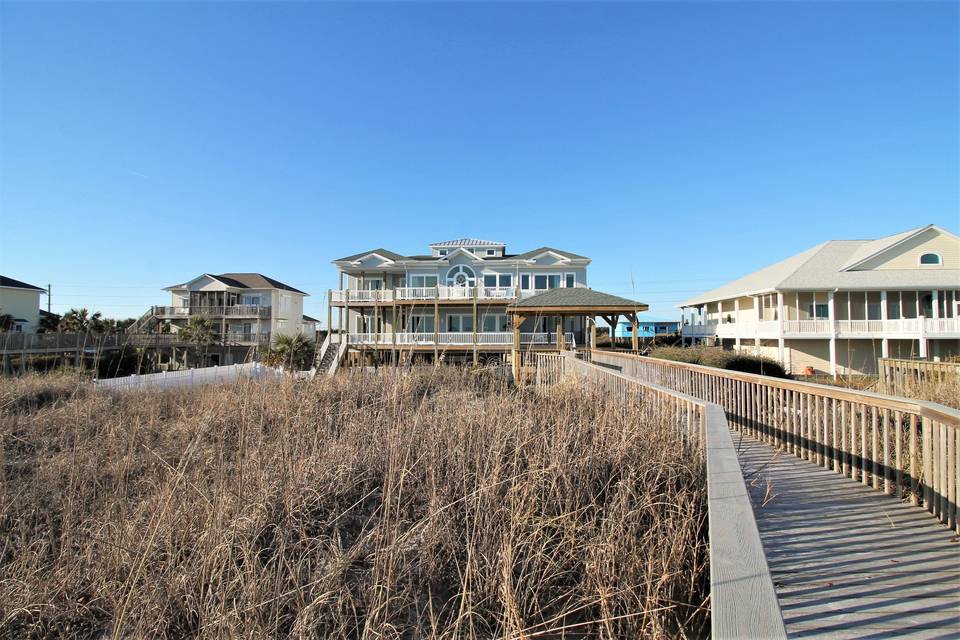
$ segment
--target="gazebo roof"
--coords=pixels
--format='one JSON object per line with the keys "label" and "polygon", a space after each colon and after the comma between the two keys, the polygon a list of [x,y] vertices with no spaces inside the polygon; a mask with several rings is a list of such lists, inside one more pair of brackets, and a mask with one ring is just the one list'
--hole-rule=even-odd
{"label": "gazebo roof", "polygon": [[549,290],[522,300],[508,307],[508,313],[526,314],[531,313],[547,313],[565,311],[582,314],[591,313],[603,314],[614,313],[632,313],[645,311],[649,308],[647,304],[582,287],[558,288]]}

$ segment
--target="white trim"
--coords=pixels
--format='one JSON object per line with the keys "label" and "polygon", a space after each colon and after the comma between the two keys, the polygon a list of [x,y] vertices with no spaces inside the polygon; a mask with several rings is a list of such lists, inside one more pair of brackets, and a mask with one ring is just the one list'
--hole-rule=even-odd
{"label": "white trim", "polygon": [[537,254],[523,260],[528,263],[534,263],[538,257],[547,255],[551,255],[559,259],[560,263],[566,264],[570,263],[571,259],[556,252],[551,250],[549,250]]}
{"label": "white trim", "polygon": [[[941,254],[931,251],[927,251],[918,255],[917,262],[918,266],[922,268],[937,267],[943,266],[943,260]],[[934,263],[923,263],[922,260],[923,257],[930,255],[936,256],[938,262]]]}
{"label": "white trim", "polygon": [[355,265],[360,265],[362,261],[372,256],[374,256],[382,260],[386,264],[394,264],[394,261],[382,255],[375,252],[371,252],[360,257],[350,262],[350,264]]}

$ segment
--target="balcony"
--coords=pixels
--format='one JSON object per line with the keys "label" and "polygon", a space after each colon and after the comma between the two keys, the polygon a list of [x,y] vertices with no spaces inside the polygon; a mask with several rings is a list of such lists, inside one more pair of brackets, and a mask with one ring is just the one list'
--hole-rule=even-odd
{"label": "balcony", "polygon": [[269,332],[259,333],[251,333],[229,332],[216,337],[217,342],[227,345],[269,345],[271,341],[271,335]]}
{"label": "balcony", "polygon": [[271,307],[258,305],[232,305],[228,306],[191,306],[187,307],[165,306],[153,306],[153,314],[157,317],[163,319],[184,319],[194,316],[217,317],[248,317],[266,319],[271,318]]}
{"label": "balcony", "polygon": [[512,302],[516,296],[516,287],[462,287],[441,285],[434,287],[406,287],[393,289],[371,290],[331,290],[331,304],[335,305],[358,304],[377,304],[399,302],[434,301],[456,301],[471,302],[475,299],[485,301],[501,300],[505,303]]}
{"label": "balcony", "polygon": [[[832,322],[828,319],[786,320],[782,323],[783,338],[829,338],[833,335],[840,338],[851,339],[890,338],[899,339],[938,338],[960,338],[960,318],[920,318],[888,320],[837,320]],[[682,332],[685,337],[694,338],[714,337],[731,339],[778,338],[780,334],[780,323],[776,321],[732,323],[709,323],[683,326]]]}
{"label": "balcony", "polygon": [[[513,343],[513,332],[478,332],[474,343],[474,334],[470,332],[400,332],[396,333],[396,343],[392,332],[378,334],[368,333],[358,333],[344,336],[350,346],[377,346],[384,347],[425,346],[452,347],[495,347],[510,348]],[[541,333],[520,333],[521,346],[556,345],[556,332],[543,332]],[[566,332],[564,341],[567,346],[571,347],[575,346],[574,336],[573,332]]]}

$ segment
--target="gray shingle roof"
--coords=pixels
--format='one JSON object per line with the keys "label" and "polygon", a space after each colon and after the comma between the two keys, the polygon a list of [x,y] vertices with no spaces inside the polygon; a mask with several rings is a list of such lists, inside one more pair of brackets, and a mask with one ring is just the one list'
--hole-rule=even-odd
{"label": "gray shingle roof", "polygon": [[775,291],[855,289],[863,290],[894,289],[956,288],[960,282],[960,269],[904,269],[848,270],[853,266],[919,233],[932,228],[949,233],[933,225],[925,226],[876,240],[833,240],[825,242],[789,258],[685,301],[680,306],[695,306],[715,301]]}
{"label": "gray shingle roof", "polygon": [[[263,289],[277,289],[284,290],[305,295],[310,295],[275,279],[257,273],[226,273],[222,274],[204,274],[217,280],[230,287],[238,288]],[[197,278],[195,278],[182,284],[170,286],[166,288],[167,290],[184,288],[191,282]]]}
{"label": "gray shingle roof", "polygon": [[26,289],[41,291],[46,291],[46,289],[29,284],[15,279],[0,275],[0,286],[4,287]]}
{"label": "gray shingle roof", "polygon": [[231,286],[242,288],[251,288],[256,289],[273,288],[308,295],[304,292],[274,279],[258,273],[227,273],[212,276]]}
{"label": "gray shingle roof", "polygon": [[529,307],[582,307],[586,308],[599,307],[613,307],[617,306],[635,308],[639,310],[645,310],[648,306],[643,303],[583,287],[576,287],[572,288],[558,288],[549,290],[522,300],[513,306],[518,308]]}

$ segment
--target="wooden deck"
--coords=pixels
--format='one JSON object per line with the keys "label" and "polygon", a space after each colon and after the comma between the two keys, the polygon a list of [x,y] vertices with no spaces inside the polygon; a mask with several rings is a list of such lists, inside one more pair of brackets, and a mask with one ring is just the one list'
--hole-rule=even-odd
{"label": "wooden deck", "polygon": [[957,535],[926,511],[793,456],[778,453],[773,447],[735,432],[742,469],[754,504],[756,519],[789,636],[800,638],[960,638],[960,542]]}

